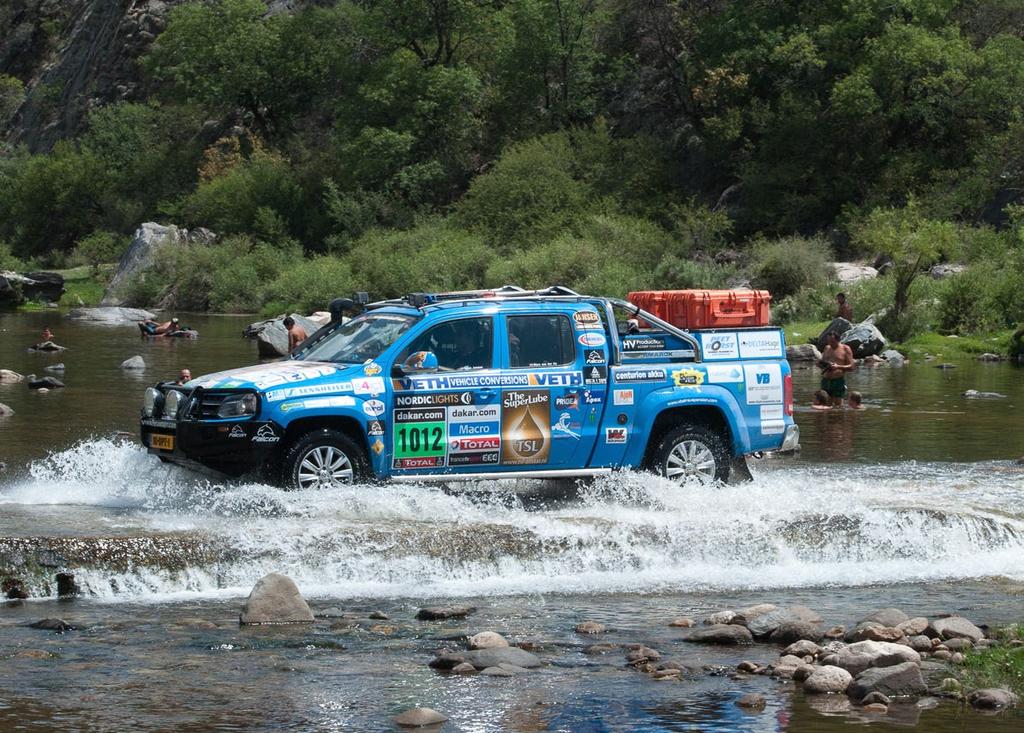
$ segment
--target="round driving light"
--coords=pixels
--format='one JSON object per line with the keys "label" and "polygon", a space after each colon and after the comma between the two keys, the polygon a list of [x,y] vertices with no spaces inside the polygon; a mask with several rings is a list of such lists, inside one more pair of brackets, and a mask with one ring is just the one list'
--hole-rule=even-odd
{"label": "round driving light", "polygon": [[181,392],[174,390],[169,390],[165,396],[164,411],[165,416],[172,419],[176,418],[180,403],[183,399],[183,395]]}
{"label": "round driving light", "polygon": [[152,417],[155,411],[156,404],[161,395],[161,393],[156,389],[151,387],[146,389],[144,396],[144,401],[143,410],[146,417]]}

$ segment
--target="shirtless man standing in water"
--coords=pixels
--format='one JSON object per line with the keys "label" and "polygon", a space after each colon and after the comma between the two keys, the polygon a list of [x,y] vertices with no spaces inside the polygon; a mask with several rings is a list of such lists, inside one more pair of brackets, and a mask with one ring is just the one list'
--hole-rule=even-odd
{"label": "shirtless man standing in water", "polygon": [[826,344],[820,364],[823,370],[823,376],[820,387],[827,392],[831,398],[832,406],[836,407],[841,406],[847,394],[847,386],[845,380],[846,373],[854,368],[855,364],[851,348],[841,343],[839,335],[833,332],[828,334]]}

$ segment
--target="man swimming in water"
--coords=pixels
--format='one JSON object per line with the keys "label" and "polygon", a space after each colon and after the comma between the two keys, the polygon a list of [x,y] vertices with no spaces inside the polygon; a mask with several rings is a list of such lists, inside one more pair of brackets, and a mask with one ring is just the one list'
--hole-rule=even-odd
{"label": "man swimming in water", "polygon": [[138,323],[140,329],[144,335],[166,335],[179,330],[179,319],[175,317],[170,320],[163,323],[158,323],[152,320],[145,320]]}
{"label": "man swimming in water", "polygon": [[839,335],[834,332],[830,332],[819,365],[823,370],[823,377],[821,381],[821,389],[827,392],[831,399],[832,406],[837,407],[841,406],[847,394],[847,386],[845,380],[846,373],[856,367],[850,346],[841,343]]}

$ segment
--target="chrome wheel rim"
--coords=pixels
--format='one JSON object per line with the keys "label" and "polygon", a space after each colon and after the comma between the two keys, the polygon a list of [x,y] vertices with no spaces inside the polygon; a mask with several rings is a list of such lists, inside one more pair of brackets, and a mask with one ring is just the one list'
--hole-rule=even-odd
{"label": "chrome wheel rim", "polygon": [[701,484],[709,484],[715,480],[716,468],[716,461],[714,455],[708,446],[697,440],[684,440],[675,445],[670,452],[665,463],[665,475],[669,480],[679,484],[691,482],[697,482]]}
{"label": "chrome wheel rim", "polygon": [[297,474],[297,482],[300,489],[310,489],[329,488],[353,482],[354,473],[352,463],[346,454],[338,448],[328,445],[310,448],[302,457]]}

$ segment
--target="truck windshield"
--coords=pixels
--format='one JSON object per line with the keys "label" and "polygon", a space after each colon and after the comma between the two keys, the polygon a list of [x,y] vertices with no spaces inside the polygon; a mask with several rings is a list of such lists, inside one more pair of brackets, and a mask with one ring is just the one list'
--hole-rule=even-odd
{"label": "truck windshield", "polygon": [[341,363],[361,363],[376,358],[416,321],[413,317],[396,314],[372,314],[358,317],[341,326],[324,340],[301,357],[305,360]]}

